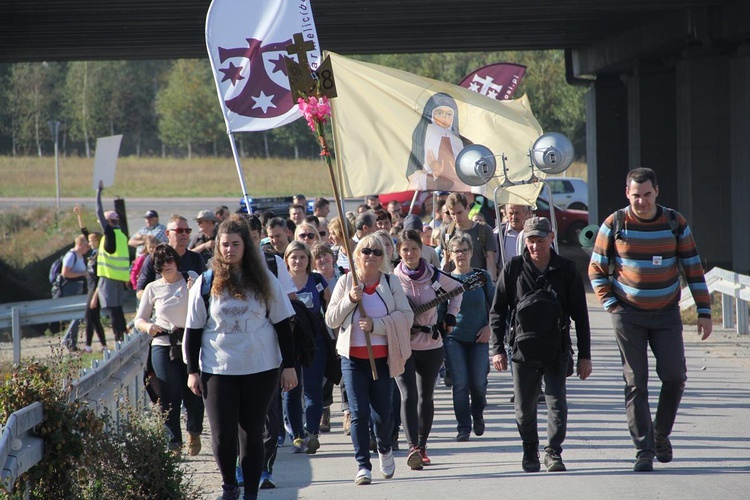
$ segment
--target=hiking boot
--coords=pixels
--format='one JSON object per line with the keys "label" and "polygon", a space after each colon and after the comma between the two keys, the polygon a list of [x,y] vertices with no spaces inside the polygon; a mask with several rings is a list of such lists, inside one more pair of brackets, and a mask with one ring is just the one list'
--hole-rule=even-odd
{"label": "hiking boot", "polygon": [[420,456],[421,456],[423,465],[431,465],[431,461],[426,452],[426,445],[422,446],[418,448]]}
{"label": "hiking boot", "polygon": [[552,451],[547,451],[545,455],[544,462],[547,472],[559,472],[566,471],[566,468],[559,453]]}
{"label": "hiking boot", "polygon": [[540,470],[540,464],[538,448],[538,443],[524,443],[523,445],[524,453],[523,451],[522,466],[523,470],[528,473],[539,472]]}
{"label": "hiking boot", "polygon": [[649,472],[653,471],[653,458],[647,455],[643,455],[638,457],[634,465],[633,470],[635,472]]}
{"label": "hiking boot", "polygon": [[276,483],[273,479],[272,474],[269,472],[264,471],[261,476],[259,484],[259,489],[273,489],[277,487]]}
{"label": "hiking boot", "polygon": [[351,434],[351,414],[349,411],[345,411],[343,417],[343,430],[346,436]]}
{"label": "hiking boot", "polygon": [[462,430],[463,431],[459,431],[455,439],[458,442],[468,442],[470,438],[470,434],[468,431]]}
{"label": "hiking boot", "polygon": [[318,437],[314,435],[310,435],[307,440],[305,444],[306,446],[305,453],[310,455],[315,454],[320,447],[320,443]]}
{"label": "hiking boot", "polygon": [[422,470],[423,466],[423,462],[422,457],[419,450],[416,446],[412,446],[409,448],[409,452],[407,456],[407,465],[413,470]]}
{"label": "hiking boot", "polygon": [[320,422],[319,431],[325,433],[330,432],[331,428],[330,423],[330,407],[324,407],[322,413]]}
{"label": "hiking boot", "polygon": [[291,452],[292,451],[293,454],[297,454],[306,453],[307,447],[305,441],[301,438],[297,438],[293,440]]}
{"label": "hiking boot", "polygon": [[477,436],[481,436],[484,434],[485,430],[485,422],[483,416],[478,416],[480,417],[475,417],[473,421],[473,430],[475,435]]}
{"label": "hiking boot", "polygon": [[360,469],[357,474],[355,478],[355,485],[367,485],[371,484],[371,471],[364,469]]}
{"label": "hiking boot", "polygon": [[188,450],[188,456],[196,456],[201,452],[202,445],[199,433],[189,432],[188,435],[188,442],[187,446]]}
{"label": "hiking boot", "polygon": [[673,454],[671,442],[668,437],[661,438],[655,435],[655,452],[656,458],[659,462],[664,463],[670,462],[673,458]]}
{"label": "hiking boot", "polygon": [[395,472],[395,461],[393,457],[393,453],[391,449],[387,454],[378,453],[380,462],[380,469],[382,474],[385,479],[391,479]]}

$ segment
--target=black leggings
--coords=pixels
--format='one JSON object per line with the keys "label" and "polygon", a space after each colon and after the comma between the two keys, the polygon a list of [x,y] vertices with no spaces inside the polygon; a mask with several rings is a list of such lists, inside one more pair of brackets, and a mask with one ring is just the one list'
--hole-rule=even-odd
{"label": "black leggings", "polygon": [[265,419],[274,392],[278,390],[280,372],[277,368],[268,371],[247,375],[224,375],[202,374],[204,389],[205,408],[211,428],[213,453],[221,474],[224,486],[237,485],[235,468],[239,442],[239,456],[245,482],[245,493],[257,494],[264,458],[264,447],[263,438]]}
{"label": "black leggings", "polygon": [[96,292],[96,289],[89,291],[85,316],[85,324],[86,346],[91,346],[94,332],[95,330],[102,346],[106,346],[106,340],[100,316],[100,307],[97,301],[97,305],[94,309],[90,307],[91,301]]}
{"label": "black leggings", "polygon": [[434,417],[434,403],[433,398],[435,383],[440,367],[443,363],[444,353],[442,345],[440,348],[422,351],[412,351],[411,357],[406,361],[404,373],[398,376],[396,381],[401,394],[401,417],[407,440],[410,446],[425,446],[430,433]]}

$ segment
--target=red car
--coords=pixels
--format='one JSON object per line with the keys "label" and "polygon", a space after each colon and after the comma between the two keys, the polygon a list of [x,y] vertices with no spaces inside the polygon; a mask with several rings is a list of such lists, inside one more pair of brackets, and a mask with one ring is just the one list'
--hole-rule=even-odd
{"label": "red car", "polygon": [[[402,213],[404,216],[408,214],[409,210],[415,191],[409,190],[411,191],[406,191],[383,194],[379,195],[381,205],[385,208],[390,201],[395,200],[401,204],[402,208]],[[426,211],[425,200],[432,197],[432,191],[420,191],[418,195],[411,213],[418,215],[423,215]],[[432,205],[428,201],[428,205]]]}
{"label": "red car", "polygon": [[[578,210],[572,209],[568,210],[555,208],[555,213],[557,228],[558,241],[564,241],[570,244],[578,244],[578,237],[582,229],[589,225],[588,218],[588,212],[583,210]],[[543,217],[550,218],[549,202],[539,197],[536,202],[537,208],[535,212],[538,216]]]}

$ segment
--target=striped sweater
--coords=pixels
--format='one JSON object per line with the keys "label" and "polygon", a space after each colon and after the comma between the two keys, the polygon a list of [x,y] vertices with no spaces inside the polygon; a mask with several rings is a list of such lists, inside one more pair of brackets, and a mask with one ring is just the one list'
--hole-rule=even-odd
{"label": "striped sweater", "polygon": [[[610,215],[601,226],[596,239],[589,267],[589,275],[593,288],[605,309],[610,310],[619,304],[643,310],[656,310],[677,304],[680,299],[679,262],[682,266],[687,283],[696,304],[699,317],[710,318],[710,298],[696,245],[689,227],[684,217],[675,211],[679,227],[678,236],[673,235],[668,214],[662,206],[658,206],[656,218],[646,221],[637,218],[627,207],[619,237],[612,236],[615,214]],[[613,273],[610,279],[610,263],[613,258]]]}

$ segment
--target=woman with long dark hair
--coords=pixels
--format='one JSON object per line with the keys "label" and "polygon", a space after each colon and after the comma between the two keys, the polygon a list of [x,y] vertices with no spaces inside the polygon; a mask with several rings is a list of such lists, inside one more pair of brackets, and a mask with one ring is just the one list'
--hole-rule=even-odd
{"label": "woman with long dark hair", "polygon": [[[245,483],[245,498],[256,498],[264,460],[263,434],[266,415],[274,392],[280,386],[285,392],[297,386],[290,319],[294,311],[280,284],[266,267],[258,248],[252,241],[248,222],[241,215],[233,214],[220,225],[216,236],[217,248],[211,270],[200,277],[191,289],[186,332],[188,385],[194,393],[203,396],[212,434],[213,453],[223,478],[223,499],[238,499],[240,493],[235,472],[238,442],[240,461]],[[210,278],[210,287],[203,285]]]}
{"label": "woman with long dark hair", "polygon": [[[434,404],[433,397],[435,382],[444,359],[443,343],[440,330],[451,332],[456,323],[456,315],[461,305],[461,295],[450,300],[443,324],[438,326],[437,304],[424,311],[417,313],[411,329],[411,357],[407,360],[404,372],[396,378],[401,395],[401,417],[409,447],[407,465],[415,471],[431,463],[426,451],[427,442],[434,418]],[[441,272],[434,266],[426,262],[421,256],[422,237],[416,230],[406,229],[400,234],[396,245],[401,261],[394,271],[403,289],[413,306],[426,306],[436,298],[439,293],[446,293],[459,286],[459,282]]]}

